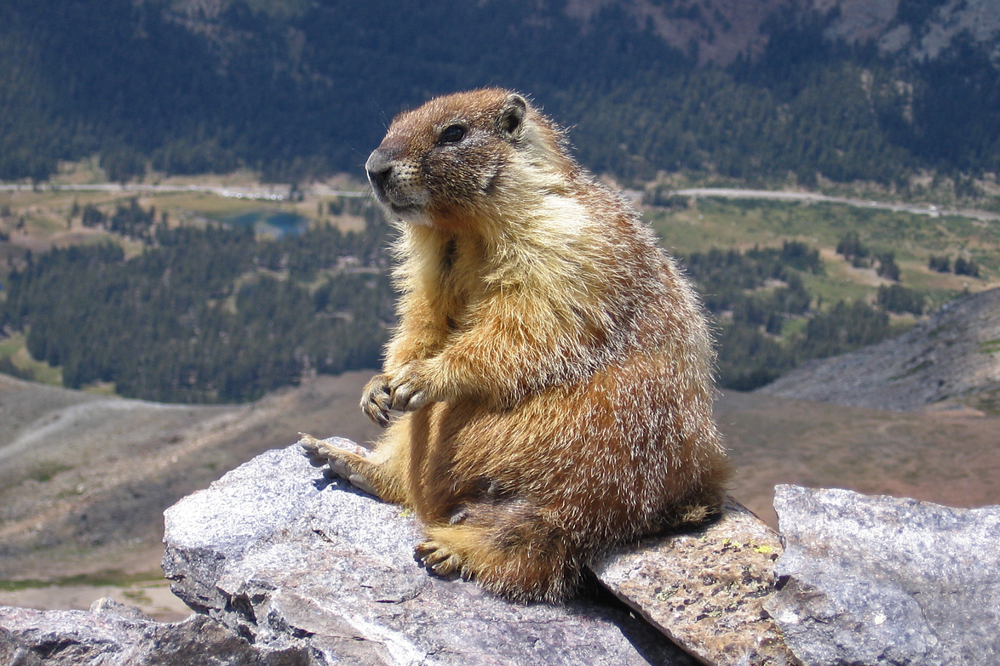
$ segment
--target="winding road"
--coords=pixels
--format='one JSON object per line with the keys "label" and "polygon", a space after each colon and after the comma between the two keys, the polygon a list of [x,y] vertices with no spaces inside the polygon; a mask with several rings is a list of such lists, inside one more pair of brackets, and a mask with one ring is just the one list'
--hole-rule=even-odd
{"label": "winding road", "polygon": [[[777,191],[730,188],[691,188],[672,191],[668,194],[699,198],[752,199],[812,203],[832,203],[864,208],[888,210],[933,216],[959,216],[987,222],[1000,221],[1000,214],[982,210],[947,208],[932,205],[830,196],[818,193]],[[23,191],[94,191],[136,193],[175,193],[196,192],[213,194],[227,198],[273,201],[283,201],[289,199],[290,189],[288,185],[275,185],[264,187],[224,187],[212,185],[168,185],[135,183],[75,184],[0,184],[0,192]],[[303,192],[320,196],[367,197],[371,194],[367,189],[360,191],[337,190],[318,183],[302,188]]]}
{"label": "winding road", "polygon": [[669,194],[691,197],[708,197],[732,199],[759,199],[779,201],[792,201],[808,203],[833,203],[865,208],[878,209],[929,215],[935,217],[943,215],[965,217],[988,222],[1000,221],[1000,214],[979,210],[943,208],[928,204],[917,204],[897,202],[882,202],[871,200],[831,196],[815,193],[789,192],[728,188],[692,188],[673,191]]}
{"label": "winding road", "polygon": [[[211,185],[169,185],[136,183],[62,184],[40,183],[36,185],[26,184],[0,184],[0,192],[35,191],[92,191],[113,193],[117,192],[141,194],[147,193],[160,194],[185,193],[209,193],[228,198],[279,201],[289,200],[290,186],[277,184],[264,187],[226,187]],[[312,185],[301,190],[322,196],[369,197],[371,193],[367,190],[359,191],[336,190],[323,185]]]}

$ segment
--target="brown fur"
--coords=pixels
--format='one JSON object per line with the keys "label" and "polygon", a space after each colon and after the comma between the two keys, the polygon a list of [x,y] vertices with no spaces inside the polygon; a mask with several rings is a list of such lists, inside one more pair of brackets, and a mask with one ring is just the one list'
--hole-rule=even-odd
{"label": "brown fur", "polygon": [[563,600],[573,593],[583,567],[615,544],[716,513],[729,469],[712,417],[711,340],[695,293],[629,206],[570,159],[560,130],[513,92],[489,89],[441,97],[396,118],[367,166],[378,199],[405,224],[398,245],[401,322],[388,347],[384,370],[366,387],[361,406],[377,422],[388,424],[390,410],[402,411],[377,444],[371,460],[327,446],[322,452],[334,470],[388,501],[412,507],[426,527],[427,541],[416,548],[419,558],[437,574],[464,573],[496,593],[518,600]]}

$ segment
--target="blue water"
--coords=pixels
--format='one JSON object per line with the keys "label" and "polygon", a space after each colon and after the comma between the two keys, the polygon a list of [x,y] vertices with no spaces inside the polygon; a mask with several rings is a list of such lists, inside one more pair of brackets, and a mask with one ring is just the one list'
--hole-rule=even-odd
{"label": "blue water", "polygon": [[309,224],[309,218],[297,214],[284,211],[269,209],[261,209],[224,218],[223,222],[230,225],[243,226],[252,226],[257,233],[261,233],[277,237],[281,237],[287,234],[298,235],[305,231]]}

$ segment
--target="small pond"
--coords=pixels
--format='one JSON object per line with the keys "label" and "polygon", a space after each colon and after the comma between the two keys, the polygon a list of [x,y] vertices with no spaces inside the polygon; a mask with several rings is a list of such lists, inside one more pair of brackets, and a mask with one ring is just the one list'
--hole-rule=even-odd
{"label": "small pond", "polygon": [[271,209],[260,209],[225,217],[221,221],[228,225],[239,226],[250,226],[258,233],[265,234],[278,238],[287,234],[299,235],[309,227],[310,219],[297,213]]}

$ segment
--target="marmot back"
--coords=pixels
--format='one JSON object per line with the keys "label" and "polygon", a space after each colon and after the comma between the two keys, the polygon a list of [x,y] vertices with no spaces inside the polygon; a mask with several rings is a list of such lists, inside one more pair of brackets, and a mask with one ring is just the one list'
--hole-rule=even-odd
{"label": "marmot back", "polygon": [[[441,97],[396,118],[366,167],[377,198],[404,227],[397,248],[400,322],[387,349],[384,370],[365,389],[361,406],[374,421],[388,427],[369,460],[315,441],[307,447],[339,474],[384,499],[412,507],[424,524],[428,540],[416,548],[421,561],[438,575],[460,572],[495,592],[519,600],[561,600],[573,593],[583,567],[614,545],[682,523],[699,521],[718,510],[729,469],[712,417],[712,353],[709,333],[696,295],[629,205],[583,170],[570,158],[562,132],[517,94],[496,88]],[[390,422],[391,410],[404,413]]]}

